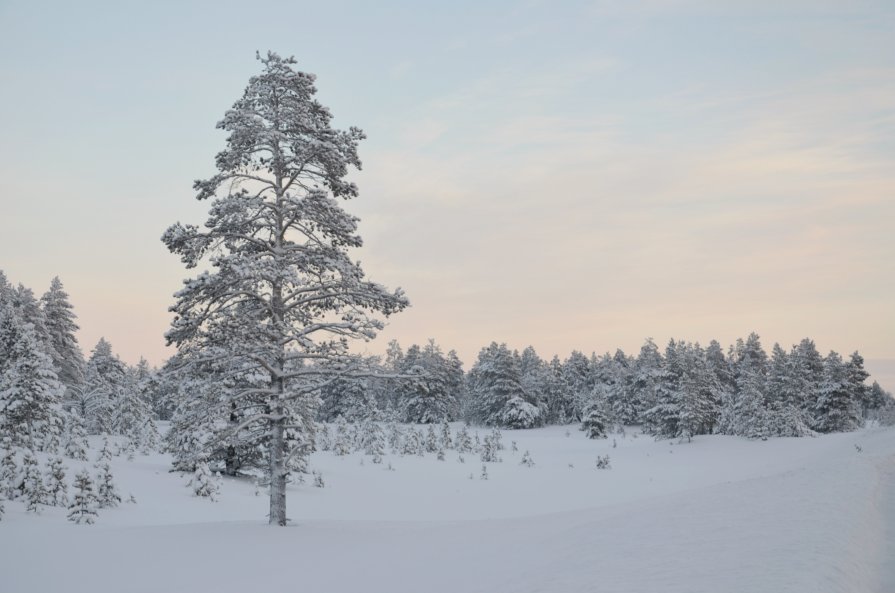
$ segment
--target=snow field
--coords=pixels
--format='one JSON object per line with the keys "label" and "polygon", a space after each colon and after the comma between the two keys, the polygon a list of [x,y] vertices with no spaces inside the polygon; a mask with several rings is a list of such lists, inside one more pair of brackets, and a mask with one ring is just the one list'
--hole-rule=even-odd
{"label": "snow field", "polygon": [[[895,490],[895,430],[874,429],[809,438],[750,441],[734,437],[706,436],[679,445],[642,436],[590,441],[573,428],[553,427],[503,433],[503,462],[488,464],[488,481],[479,479],[482,463],[471,453],[462,465],[452,450],[442,463],[432,453],[420,458],[388,455],[380,466],[358,453],[340,457],[325,452],[312,455],[312,466],[323,473],[326,488],[314,488],[311,481],[289,487],[290,528],[266,526],[267,498],[247,481],[225,479],[219,503],[193,497],[185,486],[189,476],[169,473],[165,455],[112,460],[121,496],[133,493],[139,503],[101,511],[95,526],[67,523],[63,509],[45,508],[40,516],[27,515],[19,502],[6,502],[6,515],[0,525],[0,590],[5,592],[82,591],[246,591],[273,588],[285,590],[399,592],[515,591],[706,592],[890,592]],[[610,455],[611,470],[595,470],[596,455]],[[530,468],[518,464],[526,448],[536,463]],[[70,479],[81,464],[71,461]],[[517,441],[518,453],[510,452],[511,440]]]}

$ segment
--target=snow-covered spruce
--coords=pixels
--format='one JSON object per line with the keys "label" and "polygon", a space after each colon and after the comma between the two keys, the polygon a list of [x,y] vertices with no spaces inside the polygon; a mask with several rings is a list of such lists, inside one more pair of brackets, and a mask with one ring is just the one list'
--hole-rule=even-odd
{"label": "snow-covered spruce", "polygon": [[512,428],[529,428],[543,424],[542,411],[524,390],[521,384],[520,363],[518,354],[511,352],[505,344],[494,343],[480,351],[477,361],[470,371],[468,379],[470,403],[468,407],[468,416],[471,421],[485,425]]}
{"label": "snow-covered spruce", "polygon": [[469,434],[468,430],[464,425],[456,432],[454,439],[454,445],[459,454],[465,454],[472,453],[474,449],[473,441]]}
{"label": "snow-covered spruce", "polygon": [[7,499],[14,499],[18,494],[19,476],[19,472],[16,460],[16,450],[7,439],[5,444],[5,448],[3,456],[0,460],[0,490]]}
{"label": "snow-covered spruce", "polygon": [[456,416],[460,406],[460,396],[462,392],[463,378],[462,364],[454,351],[444,355],[441,349],[432,339],[424,346],[412,345],[397,363],[397,370],[413,379],[401,381],[397,385],[398,404],[403,407],[404,412],[403,417],[405,422],[428,424],[446,421]]}
{"label": "snow-covered spruce", "polygon": [[528,450],[524,451],[520,464],[529,467],[533,467],[535,464]]}
{"label": "snow-covered spruce", "polygon": [[97,500],[100,508],[110,508],[118,506],[122,501],[115,482],[109,461],[102,461],[95,466],[98,471],[96,482],[97,484]]}
{"label": "snow-covered spruce", "polygon": [[604,456],[598,456],[596,460],[596,469],[611,469],[610,458],[608,454]]}
{"label": "snow-covered spruce", "polygon": [[607,419],[601,405],[594,405],[586,412],[582,421],[581,428],[589,439],[600,439],[607,438]]}
{"label": "snow-covered spruce", "polygon": [[46,504],[54,506],[66,507],[68,504],[68,486],[66,480],[65,467],[62,459],[58,457],[54,457],[49,460],[47,466],[45,480]]}
{"label": "snow-covered spruce", "polygon": [[52,358],[46,353],[47,345],[43,343],[33,324],[22,320],[11,303],[0,304],[0,434],[10,439],[14,445],[41,451],[55,452],[59,444],[64,424],[62,406],[64,387],[59,381],[55,371]]}
{"label": "snow-covered spruce", "polygon": [[440,428],[440,447],[443,449],[448,450],[452,449],[454,444],[451,435],[451,429],[449,424],[447,418],[443,418]]}
{"label": "snow-covered spruce", "polygon": [[108,438],[104,438],[102,446],[98,454],[96,462],[97,464],[111,461],[113,456],[112,449]]}
{"label": "snow-covered spruce", "polygon": [[83,470],[77,474],[73,485],[74,491],[74,495],[68,509],[68,520],[72,521],[78,524],[84,523],[93,524],[97,517],[98,500],[94,491],[94,486],[90,476],[86,470]]}
{"label": "snow-covered spruce", "polygon": [[20,495],[24,501],[26,506],[26,510],[36,513],[39,512],[39,505],[46,503],[46,492],[38,461],[34,455],[30,450],[26,450],[22,462],[22,473],[20,487]]}
{"label": "snow-covered spruce", "polygon": [[348,426],[344,418],[340,417],[339,418],[336,424],[336,431],[332,446],[332,450],[335,455],[341,456],[348,455],[351,451],[351,440]]}
{"label": "snow-covered spruce", "polygon": [[66,420],[63,438],[63,448],[65,456],[71,459],[82,461],[88,461],[87,453],[88,445],[85,433],[80,418],[74,414],[69,414]]}

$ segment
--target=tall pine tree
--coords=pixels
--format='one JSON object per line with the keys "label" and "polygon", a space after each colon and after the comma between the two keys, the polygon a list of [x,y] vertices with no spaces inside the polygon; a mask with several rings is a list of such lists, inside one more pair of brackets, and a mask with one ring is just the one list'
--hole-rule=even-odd
{"label": "tall pine tree", "polygon": [[[294,70],[295,61],[270,53],[260,58],[263,72],[251,78],[243,95],[217,126],[229,133],[226,148],[216,156],[217,174],[195,184],[199,200],[213,200],[205,228],[177,223],[166,231],[162,240],[190,269],[207,262],[210,269],[185,282],[172,309],[176,316],[166,339],[198,360],[211,358],[237,361],[267,376],[264,386],[233,390],[226,396],[233,402],[261,399],[262,409],[243,419],[237,429],[262,430],[268,465],[271,524],[286,525],[286,487],[290,457],[307,453],[314,420],[311,399],[328,382],[353,372],[353,362],[348,352],[349,339],[371,339],[383,325],[372,314],[392,314],[408,305],[401,292],[391,292],[365,279],[363,269],[350,258],[348,250],[362,246],[356,218],[344,212],[338,200],[357,197],[357,187],[345,179],[350,167],[361,167],[356,145],[365,137],[357,127],[344,132],[331,127],[331,113],[315,99],[315,76]],[[286,439],[289,431],[305,439],[294,449]]]}

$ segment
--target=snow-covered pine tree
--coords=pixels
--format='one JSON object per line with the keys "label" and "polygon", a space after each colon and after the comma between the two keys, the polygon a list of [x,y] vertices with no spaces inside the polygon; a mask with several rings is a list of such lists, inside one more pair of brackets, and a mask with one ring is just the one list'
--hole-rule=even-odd
{"label": "snow-covered pine tree", "polygon": [[[366,377],[344,377],[333,380],[321,389],[321,402],[318,412],[319,420],[326,422],[332,422],[341,417],[351,423],[361,423],[365,420],[374,416],[376,411],[376,403]],[[358,367],[362,364],[359,360]]]}
{"label": "snow-covered pine tree", "polygon": [[721,390],[717,378],[707,364],[705,351],[697,344],[683,344],[681,353],[683,372],[678,393],[680,397],[680,437],[689,440],[695,435],[712,433],[720,415],[720,396]]}
{"label": "snow-covered pine tree", "polygon": [[569,396],[570,406],[570,420],[581,420],[585,411],[589,407],[595,381],[591,360],[580,351],[574,350],[564,363],[563,367],[566,383],[570,391]]}
{"label": "snow-covered pine tree", "polygon": [[520,383],[524,391],[529,397],[529,401],[539,409],[539,422],[546,423],[548,414],[547,375],[549,371],[547,363],[540,358],[533,346],[528,346],[523,351],[520,357]]}
{"label": "snow-covered pine tree", "polygon": [[462,426],[455,435],[454,440],[454,446],[459,454],[467,454],[473,452],[473,442],[466,427],[467,426]]}
{"label": "snow-covered pine tree", "polygon": [[65,467],[61,458],[57,457],[53,457],[48,462],[45,479],[46,503],[53,506],[67,507],[68,503],[68,489],[65,472]]}
{"label": "snow-covered pine tree", "polygon": [[820,395],[820,385],[823,377],[824,367],[823,358],[812,340],[806,338],[793,348],[790,356],[792,372],[790,378],[793,385],[792,389],[795,399],[792,403],[801,409],[805,417],[814,428],[815,413]]}
{"label": "snow-covered pine tree", "polygon": [[65,425],[62,442],[64,453],[66,457],[76,460],[87,461],[87,454],[88,444],[82,423],[82,419],[75,412],[71,412],[65,419]]}
{"label": "snow-covered pine tree", "polygon": [[869,401],[870,391],[870,386],[866,385],[866,381],[870,376],[864,367],[864,359],[857,350],[850,355],[849,361],[846,364],[847,374],[850,394],[852,399],[860,403],[862,417],[866,415],[867,405]]}
{"label": "snow-covered pine tree", "polygon": [[408,427],[404,434],[402,442],[401,453],[403,455],[423,455],[425,452],[424,439],[422,433],[412,427]]}
{"label": "snow-covered pine tree", "polygon": [[332,447],[333,453],[339,456],[343,456],[349,454],[351,451],[351,440],[347,423],[343,417],[338,417],[336,424],[336,429]]}
{"label": "snow-covered pine tree", "polygon": [[404,380],[399,388],[400,402],[404,411],[404,421],[410,423],[430,424],[453,418],[459,408],[458,387],[462,382],[462,368],[457,367],[452,360],[445,356],[435,341],[430,339],[423,349],[416,345],[411,346],[402,360],[401,370],[406,375],[413,376],[413,380]]}
{"label": "snow-covered pine tree", "polygon": [[581,428],[590,439],[600,439],[607,438],[608,424],[607,416],[600,405],[594,403],[585,413],[582,419]]}
{"label": "snow-covered pine tree", "polygon": [[721,428],[721,413],[727,401],[736,388],[730,365],[719,342],[712,339],[705,351],[705,358],[706,368],[713,378],[712,384],[715,391],[714,398],[718,406],[718,417],[712,428],[712,432],[719,432]]}
{"label": "snow-covered pine tree", "polygon": [[613,357],[612,377],[607,389],[606,397],[609,414],[613,422],[621,426],[635,424],[638,418],[638,412],[636,402],[631,392],[631,387],[633,380],[633,360],[628,358],[621,349],[618,349]]}
{"label": "snow-covered pine tree", "polygon": [[869,389],[867,398],[865,401],[865,407],[866,415],[872,419],[879,420],[880,412],[893,403],[892,397],[881,387],[877,381],[874,381]]}
{"label": "snow-covered pine tree", "polygon": [[130,373],[118,394],[112,403],[112,414],[110,427],[113,434],[124,436],[134,442],[136,446],[142,446],[145,437],[149,436],[150,431],[148,427],[151,421],[151,410],[149,404],[141,398],[135,379]]}
{"label": "snow-covered pine tree", "polygon": [[403,432],[397,421],[391,421],[388,426],[387,437],[387,442],[388,446],[393,453],[398,453],[401,447],[403,439]]}
{"label": "snow-covered pine tree", "polygon": [[772,433],[768,411],[766,394],[769,363],[768,357],[761,345],[759,336],[753,331],[745,341],[738,339],[728,358],[734,380],[734,390],[722,404],[719,426],[719,432],[752,438],[764,437]]}
{"label": "snow-covered pine tree", "polygon": [[75,491],[71,502],[68,508],[69,512],[68,519],[78,524],[84,523],[91,524],[95,522],[97,515],[98,500],[94,491],[94,485],[89,474],[86,469],[77,474],[73,486]]}
{"label": "snow-covered pine tree", "polygon": [[769,364],[765,395],[767,411],[767,427],[770,435],[793,437],[807,436],[813,434],[810,427],[811,419],[804,411],[802,404],[805,395],[801,392],[802,382],[799,377],[795,354],[788,353],[775,343]]}
{"label": "snow-covered pine tree", "polygon": [[480,455],[483,462],[500,462],[499,452],[502,448],[501,437],[499,431],[496,429],[486,436],[482,443]]}
{"label": "snow-covered pine tree", "polygon": [[664,376],[664,360],[655,342],[649,337],[641,348],[632,370],[630,393],[637,410],[637,421],[643,424],[645,413],[657,404],[657,392]]}
{"label": "snow-covered pine tree", "polygon": [[23,456],[22,465],[22,473],[20,487],[20,495],[25,502],[27,511],[37,513],[39,510],[39,504],[46,504],[46,491],[38,462],[31,450],[26,450]]}
{"label": "snow-covered pine tree", "polygon": [[[349,257],[348,249],[361,246],[356,218],[346,213],[337,201],[357,196],[357,187],[345,179],[349,167],[360,167],[356,144],[365,137],[357,127],[341,132],[330,127],[331,113],[315,99],[314,76],[294,70],[295,60],[270,53],[261,58],[263,73],[251,78],[243,95],[217,126],[229,133],[226,148],[216,156],[217,175],[195,184],[199,199],[214,199],[203,231],[192,225],[175,224],[164,233],[163,241],[190,269],[207,260],[212,269],[186,281],[172,309],[176,316],[166,339],[183,351],[242,362],[268,375],[267,386],[231,392],[231,400],[262,397],[266,409],[243,420],[240,428],[259,429],[268,436],[261,441],[267,456],[270,485],[270,524],[286,525],[286,489],[289,456],[311,450],[304,441],[299,452],[286,440],[286,431],[312,437],[314,397],[329,382],[355,371],[347,349],[349,339],[371,339],[383,325],[370,314],[391,315],[409,304],[400,291],[393,293],[365,279],[363,269]],[[323,360],[330,364],[304,364]]]}
{"label": "snow-covered pine tree", "polygon": [[0,491],[7,499],[12,500],[18,495],[18,487],[20,483],[18,467],[16,461],[16,449],[11,444],[10,440],[6,437],[3,444],[4,453],[2,459],[0,459]]}
{"label": "snow-covered pine tree", "polygon": [[64,388],[57,378],[51,359],[42,346],[32,324],[22,321],[9,305],[5,305],[0,312],[0,347],[7,358],[0,362],[0,434],[10,438],[15,445],[54,452],[58,448],[64,424],[61,402]]}
{"label": "snow-covered pine tree", "polygon": [[426,434],[424,441],[424,445],[426,453],[436,453],[439,447],[438,438],[433,424],[428,424]]}
{"label": "snow-covered pine tree", "polygon": [[99,463],[95,466],[98,471],[97,480],[97,500],[100,508],[108,508],[115,507],[122,501],[115,482],[110,463],[107,460]]}
{"label": "snow-covered pine tree", "polygon": [[52,347],[51,355],[59,380],[65,387],[65,409],[72,407],[78,399],[85,382],[85,360],[75,335],[79,327],[75,322],[76,316],[69,301],[69,296],[64,289],[59,277],[54,277],[48,290],[41,298],[41,307],[44,313],[46,326]]}
{"label": "snow-covered pine tree", "polygon": [[128,388],[128,375],[126,366],[112,351],[111,344],[102,337],[93,350],[87,363],[85,387],[80,395],[79,410],[81,417],[85,419],[87,431],[92,434],[112,434],[114,430],[113,425],[115,420],[116,404],[119,398]]}
{"label": "snow-covered pine tree", "polygon": [[48,355],[53,360],[57,356],[53,349],[52,337],[47,327],[46,315],[31,289],[20,284],[10,293],[10,302],[22,322],[31,324],[40,347],[41,351]]}
{"label": "snow-covered pine tree", "polygon": [[483,425],[516,428],[530,428],[542,423],[541,411],[530,399],[521,386],[518,356],[509,350],[506,345],[493,342],[487,347],[482,349],[476,362],[469,374],[470,419]]}
{"label": "snow-covered pine tree", "polygon": [[824,367],[822,379],[819,388],[819,396],[816,403],[814,419],[814,428],[820,432],[851,431],[859,428],[862,424],[861,406],[863,393],[856,393],[854,386],[849,376],[849,367],[836,352],[832,352],[823,361]]}
{"label": "snow-covered pine tree", "polygon": [[684,375],[683,344],[672,339],[666,348],[663,367],[660,374],[653,376],[659,380],[653,385],[654,405],[643,413],[644,430],[657,438],[675,438],[681,435],[682,399],[683,401],[682,384]]}
{"label": "snow-covered pine tree", "polygon": [[451,433],[451,429],[447,419],[446,418],[442,420],[440,428],[439,446],[444,449],[448,450],[452,449],[454,444],[452,438]]}
{"label": "snow-covered pine tree", "polygon": [[373,457],[373,463],[380,464],[385,454],[386,441],[385,434],[380,423],[368,419],[363,425],[363,432],[362,443],[365,454]]}
{"label": "snow-covered pine tree", "polygon": [[573,403],[571,399],[571,391],[567,382],[562,363],[558,356],[554,355],[550,362],[543,367],[540,387],[546,407],[544,421],[548,424],[563,424],[571,421],[573,417]]}

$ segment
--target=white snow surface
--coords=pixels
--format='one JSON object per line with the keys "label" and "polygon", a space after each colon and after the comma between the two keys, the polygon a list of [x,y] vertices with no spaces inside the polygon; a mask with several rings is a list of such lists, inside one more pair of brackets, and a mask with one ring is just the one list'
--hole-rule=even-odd
{"label": "white snow surface", "polygon": [[[38,517],[25,512],[23,503],[5,501],[6,513],[0,524],[0,590],[5,593],[50,592],[209,592],[288,591],[393,593],[488,592],[802,592],[895,593],[895,430],[878,428],[811,438],[755,441],[723,436],[702,436],[689,443],[670,443],[632,434],[592,442],[572,426],[503,432],[503,463],[488,463],[488,480],[480,480],[482,462],[472,453],[460,464],[453,450],[442,463],[432,454],[421,457],[387,456],[381,466],[359,453],[341,457],[323,452],[312,455],[312,466],[323,473],[326,488],[314,488],[311,480],[289,487],[289,528],[266,525],[267,498],[248,481],[225,479],[218,503],[192,496],[185,475],[170,473],[168,456],[115,457],[112,464],[123,499],[132,493],[139,502],[100,512],[96,525],[76,525],[65,520],[65,510],[46,507]],[[610,455],[611,470],[595,470],[596,456]],[[518,463],[527,448],[536,464],[531,469]],[[69,460],[69,481],[83,464]],[[509,450],[515,439],[519,452]]]}

